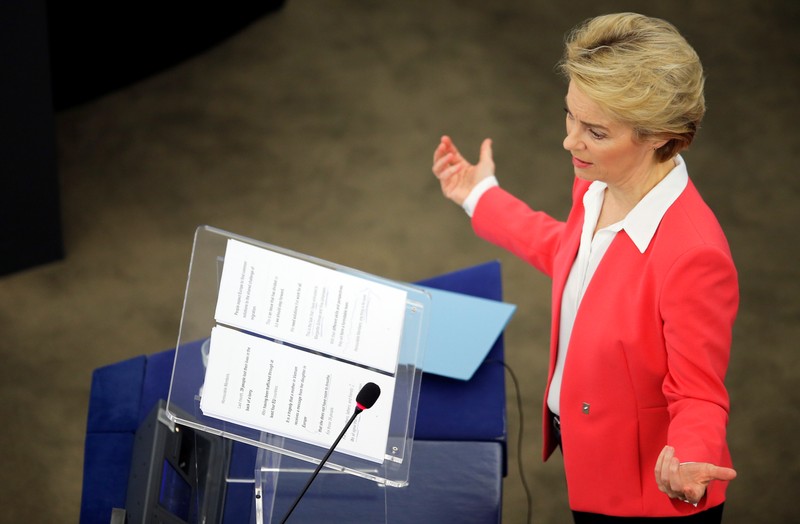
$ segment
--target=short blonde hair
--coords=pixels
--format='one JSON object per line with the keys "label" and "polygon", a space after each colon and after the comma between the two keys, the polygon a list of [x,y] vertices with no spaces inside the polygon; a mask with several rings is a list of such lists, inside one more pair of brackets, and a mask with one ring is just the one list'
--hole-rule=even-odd
{"label": "short blonde hair", "polygon": [[563,58],[559,64],[560,71],[585,94],[607,112],[610,117],[633,127],[636,137],[640,139],[654,138],[668,141],[655,152],[658,161],[666,161],[687,148],[691,144],[705,112],[703,68],[698,55],[673,25],[663,20],[632,13],[619,13],[592,18],[575,28],[568,36]]}

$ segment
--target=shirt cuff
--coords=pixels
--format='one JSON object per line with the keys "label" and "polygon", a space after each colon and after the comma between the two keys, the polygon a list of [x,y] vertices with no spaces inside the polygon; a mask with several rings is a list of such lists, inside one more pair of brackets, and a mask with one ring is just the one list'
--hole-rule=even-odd
{"label": "shirt cuff", "polygon": [[494,187],[498,186],[499,184],[495,176],[491,176],[480,181],[471,191],[461,206],[471,219],[473,215],[478,202],[485,192]]}

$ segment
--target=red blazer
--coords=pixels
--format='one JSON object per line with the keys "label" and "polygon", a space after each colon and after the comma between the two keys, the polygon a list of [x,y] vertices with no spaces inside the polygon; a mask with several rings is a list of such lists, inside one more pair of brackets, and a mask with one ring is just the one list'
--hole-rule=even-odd
{"label": "red blazer", "polygon": [[[731,467],[731,461],[725,436],[730,402],[724,383],[739,296],[736,271],[724,233],[691,181],[665,214],[645,253],[641,253],[623,230],[618,233],[600,263],[584,295],[576,317],[565,366],[560,400],[564,465],[571,509],[620,516],[682,516],[723,503],[728,482],[712,482],[698,508],[671,499],[657,489],[654,473],[657,457],[668,443],[682,462],[705,462]],[[573,190],[573,206],[566,223],[534,210],[500,188],[489,189],[478,202],[472,222],[476,234],[508,250],[550,276],[553,280],[551,341],[548,390],[555,366],[563,289],[578,250],[584,215],[582,198],[590,183],[576,178]],[[556,447],[545,394],[543,414],[543,457],[546,461]]]}

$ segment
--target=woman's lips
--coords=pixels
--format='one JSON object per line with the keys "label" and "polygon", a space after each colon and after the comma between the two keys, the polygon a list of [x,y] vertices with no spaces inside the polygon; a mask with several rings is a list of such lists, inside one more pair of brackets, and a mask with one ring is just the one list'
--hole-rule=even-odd
{"label": "woman's lips", "polygon": [[572,162],[575,167],[578,168],[584,169],[589,167],[593,164],[584,161],[574,156],[572,158]]}

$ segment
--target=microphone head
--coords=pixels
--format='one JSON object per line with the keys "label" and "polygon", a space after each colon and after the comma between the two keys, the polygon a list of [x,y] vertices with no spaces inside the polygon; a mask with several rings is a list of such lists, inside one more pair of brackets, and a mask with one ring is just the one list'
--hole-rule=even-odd
{"label": "microphone head", "polygon": [[380,387],[376,383],[369,382],[364,385],[357,395],[356,400],[357,405],[362,411],[370,408],[374,405],[381,393]]}

